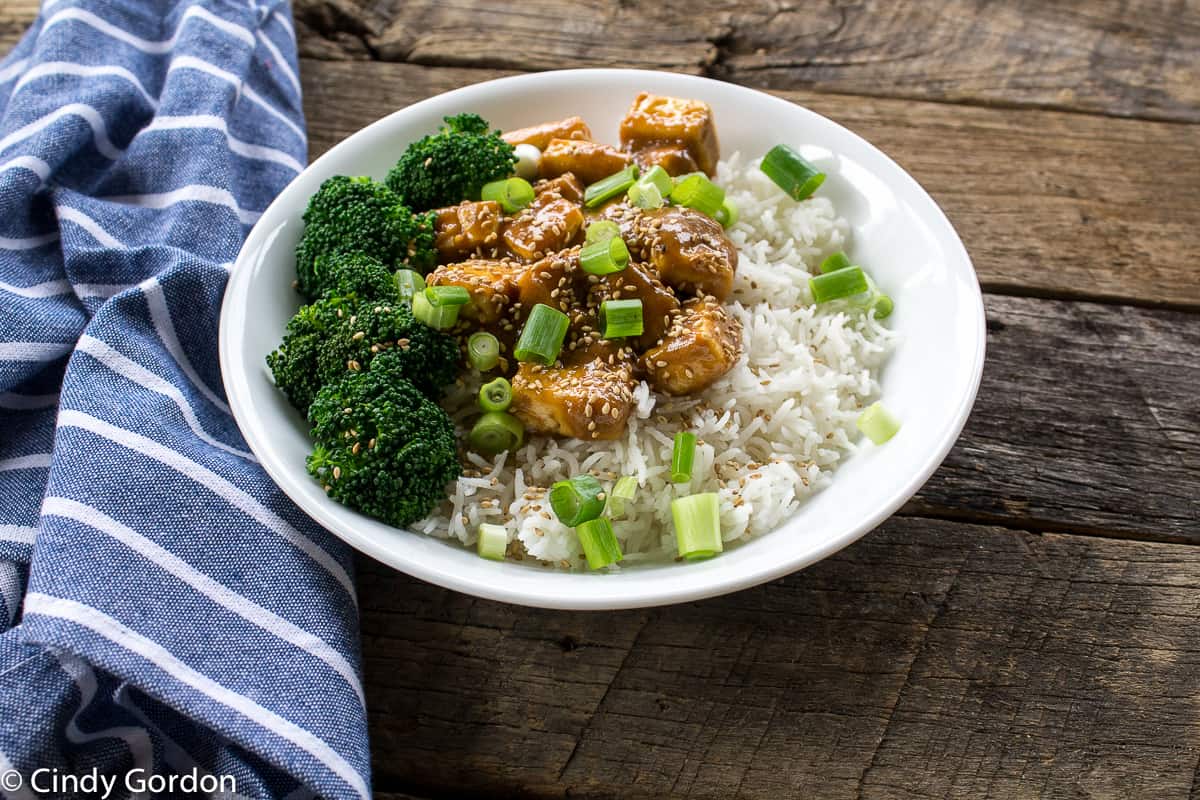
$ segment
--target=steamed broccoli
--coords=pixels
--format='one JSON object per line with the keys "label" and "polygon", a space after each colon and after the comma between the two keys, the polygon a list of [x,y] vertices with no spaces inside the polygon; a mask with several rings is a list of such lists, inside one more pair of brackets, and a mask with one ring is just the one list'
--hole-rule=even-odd
{"label": "steamed broccoli", "polygon": [[325,288],[318,274],[318,261],[338,253],[361,252],[378,260],[393,269],[403,266],[425,273],[436,264],[434,214],[415,214],[387,187],[366,177],[335,176],[327,180],[310,199],[303,217],[305,228],[296,252],[298,287],[308,299],[317,299]]}
{"label": "steamed broccoli", "polygon": [[438,133],[427,136],[410,145],[387,176],[386,183],[410,208],[424,210],[455,204],[465,200],[478,200],[483,184],[512,175],[516,161],[514,147],[503,140],[498,132],[489,132],[489,123],[477,114],[466,113],[446,118]]}
{"label": "steamed broccoli", "polygon": [[305,412],[321,387],[342,377],[347,373],[366,369],[376,355],[391,352],[393,361],[404,369],[404,377],[432,399],[439,399],[443,387],[456,379],[461,354],[453,337],[419,323],[405,303],[337,296],[329,296],[302,308],[289,322],[283,343],[266,358],[277,385],[296,408]]}
{"label": "steamed broccoli", "polygon": [[452,422],[445,411],[407,380],[408,366],[400,359],[400,351],[394,349],[377,357],[366,372],[351,372],[321,389],[308,412],[316,447],[306,461],[309,473],[319,481],[332,499],[394,526],[405,526],[426,516],[446,495],[446,485],[461,474]]}
{"label": "steamed broccoli", "polygon": [[320,296],[352,296],[360,299],[397,300],[398,296],[395,274],[376,258],[361,252],[347,252],[317,258],[314,265],[314,282]]}

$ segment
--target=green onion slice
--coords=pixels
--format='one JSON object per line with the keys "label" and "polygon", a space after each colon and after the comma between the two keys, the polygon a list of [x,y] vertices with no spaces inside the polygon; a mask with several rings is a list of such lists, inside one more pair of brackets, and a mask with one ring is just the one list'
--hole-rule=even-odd
{"label": "green onion slice", "polygon": [[630,164],[620,171],[590,185],[585,189],[584,202],[587,207],[595,207],[628,190],[633,184],[637,178],[638,172],[636,165]]}
{"label": "green onion slice", "polygon": [[597,275],[604,275],[622,271],[628,264],[630,256],[628,248],[624,241],[619,237],[614,237],[605,241],[598,241],[584,246],[580,252],[580,266],[586,272]]}
{"label": "green onion slice", "polygon": [[861,268],[853,266],[822,274],[809,279],[809,285],[815,303],[822,303],[861,294],[871,288]]}
{"label": "green onion slice", "polygon": [[485,411],[506,411],[512,403],[513,393],[511,383],[503,377],[498,377],[483,385],[479,392],[478,399],[480,407]]}
{"label": "green onion slice", "polygon": [[599,318],[603,338],[609,339],[636,336],[641,336],[644,330],[643,321],[643,305],[641,299],[621,299],[617,300],[606,300],[600,305]]}
{"label": "green onion slice", "polygon": [[822,261],[819,267],[820,273],[829,273],[852,266],[847,255],[843,252],[839,251],[830,255]]}
{"label": "green onion slice", "polygon": [[477,547],[478,553],[481,557],[493,560],[503,560],[507,546],[507,530],[503,525],[484,523],[479,526]]}
{"label": "green onion slice", "polygon": [[531,361],[545,365],[553,364],[560,352],[569,326],[569,319],[566,314],[545,304],[536,304],[531,311],[513,352],[517,360],[523,362]]}
{"label": "green onion slice", "polygon": [[658,189],[661,194],[665,196],[670,194],[674,184],[673,179],[661,165],[655,165],[639,177],[638,183],[654,185]]}
{"label": "green onion slice", "polygon": [[398,269],[395,274],[395,279],[399,295],[402,300],[411,303],[415,294],[423,292],[426,287],[425,281],[422,275],[415,271],[407,269]]}
{"label": "green onion slice", "polygon": [[602,486],[596,478],[586,473],[553,484],[549,493],[550,504],[559,521],[568,526],[574,527],[582,523],[599,517],[605,506],[606,495]]}
{"label": "green onion slice", "polygon": [[889,316],[894,309],[894,302],[890,296],[879,292],[874,298],[870,307],[874,310],[876,319],[883,319]]}
{"label": "green onion slice", "polygon": [[620,226],[615,222],[611,220],[599,220],[587,226],[585,237],[585,244],[591,244],[595,242],[607,241],[615,237],[620,237],[621,233]]}
{"label": "green onion slice", "polygon": [[671,465],[671,479],[673,483],[686,483],[691,481],[697,438],[694,432],[682,431],[675,435],[673,445]]}
{"label": "green onion slice", "polygon": [[647,210],[661,207],[665,203],[663,194],[654,184],[637,181],[628,189],[627,196],[630,204],[637,208]]}
{"label": "green onion slice", "polygon": [[420,322],[437,330],[446,330],[453,327],[457,320],[461,305],[444,305],[436,306],[431,303],[426,292],[422,291],[414,295],[412,299],[412,309],[414,317]]}
{"label": "green onion slice", "polygon": [[535,196],[533,188],[527,180],[519,177],[513,177],[491,182],[484,185],[481,191],[481,200],[497,202],[506,213],[514,213],[523,209],[533,201]]}
{"label": "green onion slice", "polygon": [[623,557],[619,543],[616,538],[611,524],[607,518],[597,518],[580,524],[576,530],[590,568],[599,569],[620,561]]}
{"label": "green onion slice", "polygon": [[469,363],[476,369],[484,373],[492,369],[499,363],[499,340],[492,334],[485,331],[478,331],[470,336],[467,343],[467,352]]}
{"label": "green onion slice", "polygon": [[737,222],[739,218],[739,213],[736,205],[731,198],[726,197],[721,206],[713,218],[725,228],[729,228]]}
{"label": "green onion slice", "polygon": [[690,560],[709,558],[723,551],[723,547],[720,525],[719,498],[716,493],[709,492],[691,495],[672,501],[671,506],[679,555]]}
{"label": "green onion slice", "polygon": [[760,168],[769,178],[794,200],[802,200],[812,195],[827,177],[788,145],[781,144],[774,147],[763,157]]}
{"label": "green onion slice", "polygon": [[711,181],[702,173],[692,173],[680,179],[674,186],[670,194],[671,200],[678,205],[689,207],[715,218],[724,203],[725,195],[724,189]]}
{"label": "green onion slice", "polygon": [[490,411],[483,414],[469,433],[468,439],[471,450],[487,455],[493,455],[506,450],[510,450],[520,447],[524,440],[524,426],[518,418],[506,412]]}
{"label": "green onion slice", "polygon": [[467,304],[470,300],[470,293],[465,287],[456,285],[428,286],[424,291],[425,296],[433,306],[461,306]]}
{"label": "green onion slice", "polygon": [[891,439],[899,430],[901,426],[901,422],[878,402],[874,402],[862,412],[856,422],[858,429],[877,445],[881,445]]}
{"label": "green onion slice", "polygon": [[638,488],[638,480],[633,476],[624,476],[617,480],[610,493],[607,505],[610,515],[617,516],[624,514],[625,504],[635,498]]}

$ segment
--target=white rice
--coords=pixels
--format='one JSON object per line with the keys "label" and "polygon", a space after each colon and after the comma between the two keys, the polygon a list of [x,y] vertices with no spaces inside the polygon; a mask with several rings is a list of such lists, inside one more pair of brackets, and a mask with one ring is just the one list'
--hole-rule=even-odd
{"label": "white rice", "polygon": [[[509,554],[567,568],[587,568],[575,533],[556,520],[544,495],[553,482],[588,471],[608,484],[623,475],[636,475],[641,487],[623,517],[612,521],[627,562],[673,559],[676,551],[669,503],[674,497],[714,490],[721,498],[722,535],[727,544],[768,532],[789,517],[807,497],[827,484],[837,463],[854,448],[856,416],[878,393],[877,374],[891,347],[892,334],[868,314],[831,304],[813,307],[807,281],[826,254],[848,248],[849,227],[824,196],[797,203],[786,197],[758,168],[758,160],[744,165],[737,154],[719,164],[717,179],[740,210],[740,221],[727,232],[740,253],[733,293],[725,307],[744,324],[743,354],[734,368],[702,394],[679,398],[657,395],[643,382],[635,390],[637,406],[623,439],[605,442],[534,436],[520,450],[488,460],[472,454],[473,469],[457,481],[450,498],[434,514],[413,526],[416,531],[473,545],[480,522],[503,523],[509,533]],[[693,430],[699,439],[691,484],[675,485],[668,480],[674,433]],[[452,390],[445,407],[464,430],[474,421],[480,376],[472,374]]]}

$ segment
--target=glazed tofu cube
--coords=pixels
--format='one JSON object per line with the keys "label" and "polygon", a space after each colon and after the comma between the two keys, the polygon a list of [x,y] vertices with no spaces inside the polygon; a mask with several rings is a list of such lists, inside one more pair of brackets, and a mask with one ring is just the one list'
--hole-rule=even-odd
{"label": "glazed tofu cube", "polygon": [[633,154],[634,161],[642,172],[648,171],[655,166],[661,166],[670,176],[682,176],[699,170],[699,166],[693,158],[689,150],[684,147],[676,145],[663,145],[636,150]]}
{"label": "glazed tofu cube", "polygon": [[539,177],[550,178],[572,172],[584,185],[593,183],[621,170],[630,162],[630,156],[609,145],[594,142],[578,140],[553,139],[543,151],[539,167]]}
{"label": "glazed tofu cube", "polygon": [[606,359],[598,358],[576,366],[548,367],[527,363],[521,364],[512,380],[513,399],[510,411],[520,419],[530,433],[553,434],[591,440],[609,440],[621,437],[634,404],[632,371],[625,365],[610,365]]}
{"label": "glazed tofu cube", "polygon": [[650,147],[674,143],[686,149],[699,167],[710,176],[714,174],[719,155],[719,147],[713,113],[707,104],[701,101],[659,96],[644,92],[638,95],[620,125],[620,140],[624,149],[633,152]]}
{"label": "glazed tofu cube", "polygon": [[546,194],[552,194],[576,203],[582,203],[584,195],[584,186],[573,174],[567,173],[557,177],[538,181],[533,187],[536,198]]}
{"label": "glazed tofu cube", "polygon": [[732,368],[741,354],[742,329],[739,322],[728,315],[720,304],[710,298],[695,298],[684,303],[680,313],[676,315],[661,344],[646,351],[641,360],[641,366],[653,388],[671,395],[686,395],[706,388]]}
{"label": "glazed tofu cube", "polygon": [[643,335],[636,337],[630,337],[627,343],[639,352],[657,343],[666,333],[672,316],[679,310],[680,305],[674,293],[661,282],[651,271],[636,263],[630,263],[624,270],[601,277],[592,284],[588,299],[588,306],[598,309],[604,300],[639,299],[642,303]]}
{"label": "glazed tofu cube", "polygon": [[736,249],[725,234],[721,225],[703,213],[684,207],[666,207],[647,211],[638,218],[632,240],[627,240],[643,261],[650,263],[663,283],[681,292],[699,295],[711,295],[722,301],[731,293],[738,256]]}
{"label": "glazed tofu cube", "polygon": [[547,122],[532,126],[515,130],[502,134],[502,138],[511,145],[530,144],[544,150],[552,139],[579,140],[592,140],[591,131],[581,117],[576,116],[560,120]]}
{"label": "glazed tofu cube", "polygon": [[498,321],[519,295],[518,282],[523,266],[512,262],[476,259],[439,266],[425,277],[428,286],[451,285],[466,288],[470,295],[470,299],[460,312],[461,317],[487,324]]}
{"label": "glazed tofu cube", "polygon": [[440,262],[447,263],[462,260],[478,250],[494,248],[498,243],[502,213],[498,203],[491,201],[464,202],[457,205],[437,210],[435,223],[436,243]]}
{"label": "glazed tofu cube", "polygon": [[536,304],[544,304],[568,314],[578,306],[575,299],[573,276],[578,264],[578,247],[573,249],[553,254],[525,267],[518,278],[518,301],[520,305],[522,319]]}
{"label": "glazed tofu cube", "polygon": [[507,248],[514,256],[527,261],[540,259],[547,254],[570,246],[582,229],[584,218],[580,205],[552,192],[547,192],[535,198],[534,202],[515,216],[508,219],[504,227],[502,237]]}

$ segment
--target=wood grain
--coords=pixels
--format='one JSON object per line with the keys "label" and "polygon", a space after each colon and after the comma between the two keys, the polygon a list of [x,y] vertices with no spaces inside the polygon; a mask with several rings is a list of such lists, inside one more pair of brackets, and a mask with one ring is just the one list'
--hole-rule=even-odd
{"label": "wood grain", "polygon": [[586,614],[524,609],[461,597],[364,561],[359,575],[377,787],[433,797],[481,794],[492,797],[936,798],[1117,797],[1186,798],[1200,750],[1196,682],[1200,677],[1200,635],[1195,629],[1200,568],[1190,547],[1021,532],[935,521],[895,518],[853,547],[790,578],[723,598],[657,610]]}
{"label": "wood grain", "polygon": [[299,0],[296,11],[330,58],[345,44],[347,57],[373,57],[416,64],[533,70],[578,66],[661,68],[705,74],[755,86],[969,103],[1047,107],[1162,119],[1200,121],[1200,82],[1195,54],[1200,51],[1200,6],[1192,0],[1074,0],[1070,2],[951,0],[940,2],[738,2],[734,0],[661,0],[654,2],[535,0],[518,4],[486,0],[403,2],[396,0]]}

